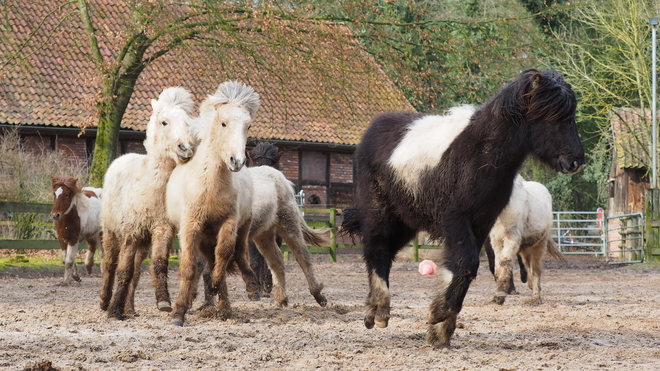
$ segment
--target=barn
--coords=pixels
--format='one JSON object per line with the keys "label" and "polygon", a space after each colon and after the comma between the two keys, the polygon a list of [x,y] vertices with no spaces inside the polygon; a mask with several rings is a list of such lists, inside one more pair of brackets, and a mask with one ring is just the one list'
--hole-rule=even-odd
{"label": "barn", "polygon": [[613,216],[640,212],[644,212],[644,194],[646,189],[650,188],[650,181],[648,164],[650,163],[649,146],[650,141],[649,129],[651,125],[651,110],[644,111],[634,108],[619,108],[614,110],[611,121],[614,143],[609,182],[610,186],[609,205],[609,215]]}
{"label": "barn", "polygon": [[[300,25],[317,31],[286,34],[282,38],[297,38],[296,51],[260,38],[253,33],[242,35],[241,43],[223,48],[188,46],[177,49],[157,59],[141,73],[122,121],[118,153],[144,152],[142,143],[151,109],[150,102],[167,86],[182,86],[190,90],[198,101],[215,90],[219,83],[232,78],[253,86],[262,97],[262,107],[249,133],[249,147],[263,140],[276,144],[282,152],[280,167],[287,177],[321,204],[340,206],[351,203],[354,191],[353,152],[369,122],[378,113],[388,111],[414,111],[413,107],[379,67],[374,59],[360,48],[345,25],[319,22]],[[26,148],[34,151],[47,150],[60,152],[75,161],[89,163],[95,140],[95,105],[99,87],[95,67],[91,61],[80,16],[67,16],[59,1],[20,2],[6,9],[11,40],[0,44],[0,59],[8,61],[0,72],[0,130],[17,129]],[[90,4],[104,53],[111,57],[116,49],[111,36],[120,34],[125,13],[119,5],[105,6],[101,3]],[[331,45],[340,37],[327,38],[324,34],[340,35],[344,40],[341,45]],[[245,52],[245,45],[250,45],[250,53]]]}

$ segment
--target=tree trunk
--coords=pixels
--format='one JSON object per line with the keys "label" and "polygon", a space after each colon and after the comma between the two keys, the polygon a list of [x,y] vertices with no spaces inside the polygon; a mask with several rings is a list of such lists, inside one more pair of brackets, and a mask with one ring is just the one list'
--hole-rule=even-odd
{"label": "tree trunk", "polygon": [[112,82],[108,81],[105,88],[98,107],[99,111],[99,118],[96,138],[92,161],[89,173],[89,184],[94,187],[102,187],[105,174],[110,165],[117,155],[119,140],[119,132],[122,118],[133,93],[137,78],[145,66],[140,65],[132,69],[130,73],[124,74],[119,80],[116,91],[111,90]]}

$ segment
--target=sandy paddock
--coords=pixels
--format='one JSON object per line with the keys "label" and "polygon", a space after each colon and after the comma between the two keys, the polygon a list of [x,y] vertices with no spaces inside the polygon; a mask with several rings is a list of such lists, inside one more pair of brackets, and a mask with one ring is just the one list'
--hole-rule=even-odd
{"label": "sandy paddock", "polygon": [[[276,309],[270,296],[254,303],[247,300],[240,277],[231,277],[229,283],[234,317],[226,322],[202,317],[195,310],[188,315],[186,325],[181,328],[169,326],[167,315],[157,311],[149,275],[145,272],[136,297],[136,309],[140,315],[125,321],[108,320],[98,306],[101,279],[98,273],[71,287],[56,287],[64,270],[39,274],[15,270],[0,275],[0,369],[18,370],[41,364],[41,369],[78,370],[258,369],[391,370],[660,370],[660,265],[610,266],[590,258],[570,258],[564,266],[549,260],[542,282],[544,303],[535,307],[523,304],[532,292],[524,285],[517,283],[521,295],[509,297],[503,306],[493,305],[494,282],[483,259],[478,276],[468,293],[450,349],[436,350],[425,343],[427,309],[435,289],[436,276],[419,276],[416,263],[401,260],[395,263],[391,275],[392,315],[389,328],[367,330],[362,323],[363,303],[368,289],[364,266],[359,255],[339,255],[339,263],[329,263],[326,255],[313,255],[317,274],[324,284],[329,303],[326,308],[319,307],[308,292],[302,272],[294,261],[286,262],[289,308]],[[170,290],[176,295],[178,283],[175,270],[170,273]]]}

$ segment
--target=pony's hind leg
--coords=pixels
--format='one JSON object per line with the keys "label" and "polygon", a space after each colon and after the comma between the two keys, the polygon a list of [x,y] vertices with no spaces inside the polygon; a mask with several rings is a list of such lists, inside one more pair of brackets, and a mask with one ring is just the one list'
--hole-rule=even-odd
{"label": "pony's hind leg", "polygon": [[545,239],[542,240],[530,247],[521,250],[520,254],[522,257],[523,262],[527,269],[529,276],[528,283],[529,287],[532,291],[532,297],[526,301],[527,303],[533,305],[537,305],[542,303],[541,293],[541,287],[540,283],[543,266],[542,259],[545,249]]}
{"label": "pony's hind leg", "polygon": [[251,236],[257,247],[265,259],[272,274],[273,286],[272,291],[275,303],[280,307],[284,307],[288,305],[288,299],[286,293],[286,288],[284,270],[284,264],[283,255],[276,243],[275,236],[275,231],[272,229],[257,235]]}
{"label": "pony's hind leg", "polygon": [[364,322],[366,328],[370,329],[376,326],[383,328],[388,326],[390,314],[389,276],[393,260],[400,249],[415,236],[416,231],[407,227],[400,221],[390,215],[390,222],[375,223],[369,228],[363,229],[364,258],[367,269],[370,289],[366,302],[367,307]]}
{"label": "pony's hind leg", "polygon": [[311,257],[301,233],[293,234],[287,234],[280,231],[283,238],[291,250],[298,264],[302,269],[307,281],[310,292],[318,304],[323,307],[327,305],[327,300],[322,291],[323,287],[322,283],[317,282],[311,261]]}
{"label": "pony's hind leg", "polygon": [[152,246],[151,244],[152,258],[151,271],[157,306],[158,310],[166,312],[172,312],[172,306],[167,283],[168,275],[168,267],[170,251],[174,237],[174,228],[168,225],[153,227],[152,234]]}
{"label": "pony's hind leg", "polygon": [[91,277],[92,271],[94,264],[94,258],[97,246],[98,236],[99,235],[86,239],[87,245],[88,246],[86,255],[85,260],[85,266],[87,275]]}
{"label": "pony's hind leg", "polygon": [[106,230],[103,234],[103,247],[104,253],[102,257],[101,270],[103,274],[103,280],[102,287],[99,294],[101,299],[100,302],[100,308],[105,311],[108,307],[112,296],[112,294],[119,255],[120,248],[119,241],[116,234]]}
{"label": "pony's hind leg", "polygon": [[[456,321],[458,314],[462,308],[463,302],[471,283],[476,276],[479,266],[479,249],[469,228],[465,226],[464,228],[454,228],[454,236],[446,236],[445,241],[444,260],[442,266],[438,271],[443,287],[439,294],[430,304],[429,327],[427,334],[427,342],[436,348],[449,347],[450,339],[456,327]],[[455,235],[459,231],[464,231],[465,235]]]}

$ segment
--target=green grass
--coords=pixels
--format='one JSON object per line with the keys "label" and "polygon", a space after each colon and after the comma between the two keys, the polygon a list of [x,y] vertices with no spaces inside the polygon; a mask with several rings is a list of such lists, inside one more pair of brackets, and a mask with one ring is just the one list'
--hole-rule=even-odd
{"label": "green grass", "polygon": [[7,258],[0,258],[0,272],[6,271],[7,269],[16,267],[20,268],[37,269],[35,270],[44,269],[49,269],[63,266],[60,258],[55,257],[51,258],[41,257],[26,257],[20,254],[15,255]]}
{"label": "green grass", "polygon": [[[38,270],[44,270],[63,267],[60,257],[27,257],[22,254],[16,254],[10,257],[0,258],[0,272],[4,272],[11,268],[22,268]],[[179,262],[178,257],[175,255],[169,257],[169,266],[178,266]],[[146,259],[143,263],[143,267],[148,267],[151,263],[151,259]],[[84,264],[83,260],[77,257],[76,262],[78,264]],[[94,264],[98,266],[100,263],[97,256]]]}

